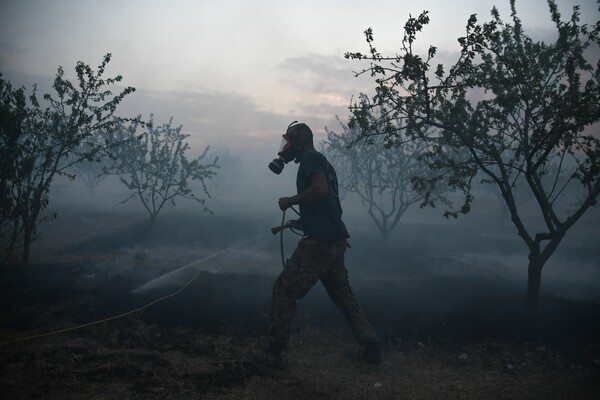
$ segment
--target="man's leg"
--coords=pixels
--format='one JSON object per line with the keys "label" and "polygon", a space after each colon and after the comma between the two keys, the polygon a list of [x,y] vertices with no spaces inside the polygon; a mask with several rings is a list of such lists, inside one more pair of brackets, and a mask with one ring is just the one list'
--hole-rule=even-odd
{"label": "man's leg", "polygon": [[362,345],[366,345],[372,343],[379,343],[379,340],[374,329],[365,317],[362,310],[351,289],[349,284],[347,271],[344,262],[344,255],[347,245],[345,241],[340,241],[336,243],[336,256],[334,261],[327,272],[321,276],[321,280],[332,301],[340,308],[351,327],[358,342]]}
{"label": "man's leg", "polygon": [[318,281],[324,264],[318,250],[311,239],[302,239],[290,259],[286,261],[285,267],[275,282],[272,295],[271,314],[269,332],[269,339],[271,344],[285,348],[289,339],[291,326],[296,309],[297,301],[303,297]]}

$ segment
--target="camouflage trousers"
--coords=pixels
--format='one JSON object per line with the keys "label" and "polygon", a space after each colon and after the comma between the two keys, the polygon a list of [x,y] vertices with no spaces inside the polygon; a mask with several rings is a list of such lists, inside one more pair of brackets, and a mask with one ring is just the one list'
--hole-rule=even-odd
{"label": "camouflage trousers", "polygon": [[366,319],[349,285],[348,276],[344,263],[344,255],[348,245],[345,239],[333,242],[324,242],[309,238],[304,238],[299,242],[298,246],[286,263],[273,288],[269,333],[269,341],[279,346],[286,346],[290,335],[290,331],[298,300],[305,296],[312,287],[320,280],[332,301],[343,313],[359,343],[378,342],[377,336],[373,328]]}

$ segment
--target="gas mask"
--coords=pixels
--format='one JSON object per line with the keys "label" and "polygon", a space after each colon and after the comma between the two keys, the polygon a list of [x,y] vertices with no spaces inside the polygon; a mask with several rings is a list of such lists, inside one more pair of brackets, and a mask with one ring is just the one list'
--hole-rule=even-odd
{"label": "gas mask", "polygon": [[293,160],[296,156],[293,149],[292,142],[287,134],[283,135],[282,142],[279,150],[277,154],[280,156],[269,163],[269,169],[276,174],[280,174],[284,168],[285,164]]}
{"label": "gas mask", "polygon": [[280,148],[277,154],[278,157],[269,163],[269,169],[276,174],[280,174],[284,168],[285,165],[293,160],[298,161],[297,157],[302,153],[307,142],[312,141],[312,132],[308,126],[302,123],[295,125],[298,121],[293,121],[288,127],[286,134],[282,135],[282,140]]}

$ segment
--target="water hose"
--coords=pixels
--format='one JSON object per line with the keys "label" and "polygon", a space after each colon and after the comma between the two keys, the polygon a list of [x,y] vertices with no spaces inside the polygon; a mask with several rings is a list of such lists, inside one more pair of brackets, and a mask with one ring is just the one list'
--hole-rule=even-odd
{"label": "water hose", "polygon": [[282,264],[282,268],[285,268],[285,259],[284,252],[283,235],[285,224],[285,220],[286,210],[283,210],[282,216],[280,235],[280,245]]}
{"label": "water hose", "polygon": [[[198,277],[202,271],[200,270],[182,286],[173,292],[151,301],[144,305],[119,314],[115,315],[99,320],[66,328],[14,339],[0,342],[0,347],[35,339],[73,331],[111,321],[140,312],[157,303],[177,295],[193,283]],[[256,240],[265,234],[261,234],[253,238],[226,248],[195,261],[178,268],[178,270],[189,267],[217,256],[218,255]],[[280,244],[282,264],[285,268],[285,260],[283,242],[283,232],[285,228],[285,219],[286,211],[284,210],[282,214],[281,226],[275,228],[271,228],[272,234],[280,233]],[[291,209],[299,215],[298,211],[293,208]]]}
{"label": "water hose", "polygon": [[[282,267],[285,268],[285,260],[284,249],[283,236],[283,232],[287,226],[285,222],[286,210],[283,210],[282,214],[282,218],[280,226],[275,227],[271,228],[271,232],[274,234],[280,233],[280,247],[282,263]],[[294,230],[291,225],[289,226],[290,230],[302,237],[302,235]],[[291,209],[300,217],[300,214],[292,205]]]}

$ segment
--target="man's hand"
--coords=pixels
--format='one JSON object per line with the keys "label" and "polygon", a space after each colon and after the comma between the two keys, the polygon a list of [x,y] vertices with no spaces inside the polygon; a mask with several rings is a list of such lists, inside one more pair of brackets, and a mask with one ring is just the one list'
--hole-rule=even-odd
{"label": "man's hand", "polygon": [[325,175],[320,172],[310,175],[310,185],[307,190],[293,197],[281,197],[278,201],[279,208],[284,211],[294,205],[309,202],[319,201],[327,196],[329,190],[327,181]]}
{"label": "man's hand", "polygon": [[293,202],[291,198],[289,197],[283,197],[278,200],[278,202],[279,208],[283,211],[284,211],[289,208],[293,205]]}

